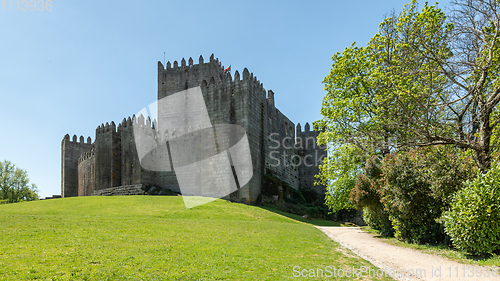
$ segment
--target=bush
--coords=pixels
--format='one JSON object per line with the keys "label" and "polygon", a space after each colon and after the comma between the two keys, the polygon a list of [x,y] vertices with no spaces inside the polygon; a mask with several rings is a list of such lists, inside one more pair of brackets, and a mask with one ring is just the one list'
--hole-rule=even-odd
{"label": "bush", "polygon": [[359,208],[363,208],[363,219],[366,224],[372,228],[380,231],[383,236],[394,236],[394,230],[388,214],[384,209],[384,207],[381,202],[381,184],[383,183],[381,180],[382,174],[380,157],[373,156],[368,158],[364,167],[362,175],[358,176],[355,187],[351,190],[350,197],[352,202]]}
{"label": "bush", "polygon": [[382,202],[389,214],[395,230],[395,237],[399,240],[409,243],[441,243],[444,239],[444,232],[440,224],[436,221],[441,215],[441,207],[439,203],[431,194],[430,183],[423,174],[422,169],[419,164],[419,160],[421,156],[415,149],[414,151],[396,153],[386,156],[383,161],[384,184],[383,191]]}
{"label": "bush", "polygon": [[435,146],[437,147],[417,148],[406,151],[400,151],[386,156],[382,162],[382,179],[383,185],[381,193],[381,200],[387,212],[395,230],[395,237],[402,241],[420,244],[428,243],[435,244],[448,244],[449,238],[445,232],[442,224],[438,221],[444,211],[449,208],[451,195],[463,187],[463,182],[474,177],[477,170],[471,157],[465,152],[450,146]]}
{"label": "bush", "polygon": [[476,255],[485,254],[489,254],[500,248],[500,164],[495,165],[485,174],[480,173],[475,180],[466,182],[465,187],[459,191],[452,197],[451,210],[444,213],[442,218],[444,222],[446,233],[451,237],[453,245],[458,249]]}
{"label": "bush", "polygon": [[392,237],[394,234],[394,229],[390,220],[388,213],[383,210],[383,206],[380,204],[381,208],[375,209],[371,207],[367,207],[363,208],[363,219],[366,224],[372,228],[380,231],[381,236],[387,236]]}

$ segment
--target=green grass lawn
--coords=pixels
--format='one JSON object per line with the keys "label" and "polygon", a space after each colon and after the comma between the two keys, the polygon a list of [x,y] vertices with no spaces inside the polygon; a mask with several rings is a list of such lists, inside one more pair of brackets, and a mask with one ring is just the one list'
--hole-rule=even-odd
{"label": "green grass lawn", "polygon": [[[315,269],[330,266],[344,269],[363,266],[373,266],[342,248],[310,224],[303,223],[261,208],[219,200],[195,208],[185,209],[181,197],[151,196],[118,196],[114,197],[79,197],[0,205],[0,279],[5,280],[230,280],[295,280],[293,268],[298,265],[302,269]],[[375,280],[392,280],[388,278]]]}
{"label": "green grass lawn", "polygon": [[456,261],[460,263],[469,264],[474,264],[484,266],[493,266],[500,267],[500,256],[493,254],[487,257],[479,257],[470,255],[466,253],[449,247],[445,245],[425,245],[411,244],[405,243],[396,239],[397,238],[380,236],[380,232],[369,227],[366,226],[361,229],[363,230],[378,235],[374,236],[382,241],[394,245],[403,247],[412,248],[430,254],[437,255]]}

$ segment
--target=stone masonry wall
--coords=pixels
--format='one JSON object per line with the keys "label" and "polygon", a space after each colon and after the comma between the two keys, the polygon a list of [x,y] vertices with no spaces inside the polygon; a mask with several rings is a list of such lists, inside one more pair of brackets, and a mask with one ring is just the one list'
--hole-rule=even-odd
{"label": "stone masonry wall", "polygon": [[94,196],[110,196],[131,195],[144,195],[148,194],[142,189],[142,184],[137,184],[139,185],[130,185],[113,187],[94,191],[91,195]]}
{"label": "stone masonry wall", "polygon": [[87,196],[91,195],[94,190],[96,185],[95,176],[95,149],[92,148],[90,151],[83,153],[80,157],[78,161],[78,196]]}

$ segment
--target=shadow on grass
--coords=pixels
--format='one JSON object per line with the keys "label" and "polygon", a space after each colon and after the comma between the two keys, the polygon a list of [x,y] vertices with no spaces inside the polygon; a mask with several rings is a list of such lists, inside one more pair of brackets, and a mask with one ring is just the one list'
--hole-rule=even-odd
{"label": "shadow on grass", "polygon": [[[464,254],[464,256],[468,259],[476,261],[488,261],[491,259],[495,259],[493,258],[499,259],[499,253],[498,251],[493,253],[487,254],[476,255],[468,254]],[[500,266],[500,262],[498,265]]]}
{"label": "shadow on grass", "polygon": [[277,209],[275,207],[267,206],[255,206],[261,208],[292,219],[298,221],[309,224],[317,226],[344,226],[340,224],[342,223],[326,220],[324,220],[312,218],[311,220],[303,218],[299,215],[294,214],[285,212]]}
{"label": "shadow on grass", "polygon": [[393,235],[389,235],[383,234],[378,230],[372,229],[371,227],[367,226],[363,226],[362,225],[361,230],[367,233],[373,234],[374,236],[372,237],[379,239],[395,239]]}

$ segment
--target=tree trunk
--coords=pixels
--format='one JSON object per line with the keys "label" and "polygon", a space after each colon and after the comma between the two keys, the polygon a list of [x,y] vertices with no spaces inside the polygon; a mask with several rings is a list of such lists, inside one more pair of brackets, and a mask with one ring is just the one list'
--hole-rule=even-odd
{"label": "tree trunk", "polygon": [[477,157],[480,169],[482,173],[486,173],[490,169],[491,165],[490,143],[491,139],[492,129],[490,125],[490,115],[487,109],[484,109],[481,115],[480,120],[480,127],[479,146],[479,150],[477,150]]}

